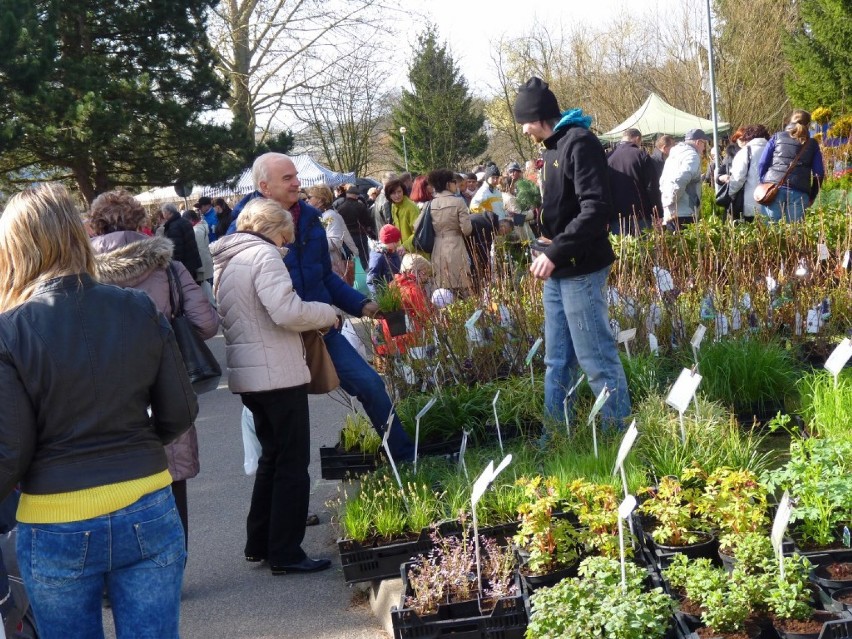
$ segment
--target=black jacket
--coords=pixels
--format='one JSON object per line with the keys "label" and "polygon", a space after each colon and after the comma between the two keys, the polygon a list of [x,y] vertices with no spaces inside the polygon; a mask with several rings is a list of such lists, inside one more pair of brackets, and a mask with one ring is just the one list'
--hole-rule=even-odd
{"label": "black jacket", "polygon": [[616,258],[609,242],[608,227],[612,210],[608,180],[608,168],[603,148],[595,135],[581,126],[570,126],[556,132],[544,142],[545,148],[541,176],[543,187],[541,224],[544,236],[553,241],[544,253],[555,265],[552,277],[571,277],[592,273],[610,265]]}
{"label": "black jacket", "polygon": [[192,224],[178,214],[174,214],[171,218],[164,223],[164,236],[172,240],[174,246],[173,253],[173,259],[182,263],[197,282],[198,280],[198,271],[202,266],[201,260]]}
{"label": "black jacket", "polygon": [[72,275],[49,280],[24,304],[0,316],[0,499],[20,481],[28,494],[48,494],[85,489],[145,477],[167,469],[164,446],[189,428],[199,409],[169,323],[144,292],[96,283],[89,275]]}
{"label": "black jacket", "polygon": [[613,210],[612,224],[618,224],[618,217],[627,218],[651,219],[655,207],[661,216],[662,210],[660,200],[659,177],[652,159],[642,148],[632,142],[624,141],[619,143],[607,158]]}
{"label": "black jacket", "polygon": [[376,239],[376,231],[373,217],[366,205],[358,199],[347,198],[336,209],[343,219],[349,231],[353,236],[360,235],[367,235],[372,238]]}

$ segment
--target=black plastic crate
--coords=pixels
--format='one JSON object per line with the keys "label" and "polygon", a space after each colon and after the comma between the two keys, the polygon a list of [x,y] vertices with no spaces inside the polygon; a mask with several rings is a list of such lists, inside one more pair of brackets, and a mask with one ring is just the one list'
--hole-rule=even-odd
{"label": "black plastic crate", "polygon": [[343,451],[337,447],[320,447],[321,477],[326,480],[341,480],[352,477],[357,477],[372,471],[377,467],[377,455],[370,455],[358,452],[351,453]]}
{"label": "black plastic crate", "polygon": [[819,639],[852,639],[852,616],[850,618],[829,622],[824,626],[819,636]]}
{"label": "black plastic crate", "polygon": [[400,575],[400,566],[421,554],[428,552],[432,547],[432,541],[428,531],[422,531],[416,539],[384,545],[366,545],[350,540],[338,540],[338,546],[345,582],[350,584],[368,581],[395,578]]}
{"label": "black plastic crate", "polygon": [[[404,607],[405,598],[412,594],[407,578],[408,563],[399,568],[403,583],[403,592],[399,608],[395,605],[391,610],[391,617],[395,639],[440,639],[448,637],[452,639],[524,639],[528,621],[528,615],[523,596],[519,594],[496,601],[493,608],[484,613],[480,612],[478,600],[441,605],[436,614],[421,617],[412,610]],[[519,581],[516,574],[516,584],[519,589]]]}

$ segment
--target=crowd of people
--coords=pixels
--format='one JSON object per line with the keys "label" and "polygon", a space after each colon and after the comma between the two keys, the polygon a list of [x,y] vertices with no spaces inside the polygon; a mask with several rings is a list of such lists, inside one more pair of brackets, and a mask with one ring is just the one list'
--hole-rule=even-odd
{"label": "crowd of people", "polygon": [[[364,194],[355,185],[302,187],[293,161],[285,155],[270,152],[255,159],[252,169],[254,189],[231,209],[225,201],[201,197],[188,212],[163,204],[153,221],[131,194],[120,190],[100,194],[82,217],[65,188],[49,184],[28,189],[11,198],[0,220],[0,381],[5,405],[0,417],[0,498],[17,498],[18,557],[41,637],[101,637],[101,599],[106,588],[119,636],[177,637],[182,576],[189,539],[186,481],[199,471],[197,437],[193,424],[199,408],[169,321],[180,310],[203,340],[223,329],[229,386],[251,416],[261,451],[246,523],[245,560],[267,563],[273,575],[327,570],[329,559],[307,557],[301,546],[309,520],[310,427],[308,397],[313,367],[306,357],[309,344],[319,345],[344,392],[358,399],[376,431],[386,436],[396,463],[412,461],[414,445],[399,421],[382,378],[342,332],[343,318],[377,317],[377,302],[353,287],[357,259],[373,296],[383,287],[398,287],[413,321],[460,298],[476,295],[488,281],[496,238],[513,233],[531,241],[530,275],[542,281],[545,324],[545,413],[551,421],[561,421],[573,398],[565,396],[582,369],[595,395],[610,394],[601,412],[605,428],[622,429],[631,411],[627,383],[611,329],[604,289],[614,259],[609,233],[639,233],[659,219],[674,230],[695,220],[700,202],[701,160],[709,141],[704,131],[690,130],[681,143],[663,135],[652,155],[643,151],[641,131],[628,130],[609,156],[590,129],[591,119],[579,109],[562,110],[546,82],[534,77],[519,88],[513,111],[516,122],[543,150],[538,165],[480,166],[468,174],[441,167],[421,176],[387,174],[383,185]],[[714,179],[734,193],[744,191],[743,219],[799,220],[816,194],[823,171],[819,147],[808,135],[809,113],[794,111],[788,128],[772,136],[760,124],[740,128]],[[538,182],[541,205],[521,211],[515,191],[523,178]],[[762,182],[778,182],[779,194],[772,204],[758,205],[748,198]],[[417,239],[424,224],[431,225],[433,243],[428,253]],[[387,354],[398,344],[382,329]],[[183,308],[175,309],[175,287],[182,293]]]}
{"label": "crowd of people", "polygon": [[[658,222],[672,232],[697,220],[700,214],[702,181],[715,186],[718,194],[717,201],[725,206],[727,215],[736,221],[750,222],[759,217],[769,222],[795,222],[803,219],[806,209],[814,202],[826,173],[819,143],[810,137],[811,115],[805,110],[796,110],[791,114],[787,127],[773,135],[763,124],[742,125],[731,136],[723,158],[718,163],[716,149],[711,149],[707,170],[702,172],[702,160],[711,145],[711,138],[701,128],[687,131],[682,141],[676,142],[671,136],[663,135],[657,140],[653,154],[642,149],[642,131],[631,128],[624,131],[622,138],[608,154],[608,161],[613,208],[610,226],[613,233],[638,233]],[[762,185],[777,185],[777,193],[772,201],[762,201]]]}

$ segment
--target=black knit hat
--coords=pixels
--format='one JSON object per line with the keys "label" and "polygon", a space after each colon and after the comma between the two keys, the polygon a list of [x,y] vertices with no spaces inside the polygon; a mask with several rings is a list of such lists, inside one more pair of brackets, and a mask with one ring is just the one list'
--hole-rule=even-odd
{"label": "black knit hat", "polygon": [[560,117],[561,115],[556,96],[549,88],[547,83],[537,77],[533,77],[519,88],[514,105],[514,112],[515,120],[520,124],[531,122],[545,121]]}

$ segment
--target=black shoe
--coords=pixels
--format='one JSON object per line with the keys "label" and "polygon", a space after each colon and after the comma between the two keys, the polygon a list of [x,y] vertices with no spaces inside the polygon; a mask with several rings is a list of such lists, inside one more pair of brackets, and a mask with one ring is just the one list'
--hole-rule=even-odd
{"label": "black shoe", "polygon": [[314,526],[319,525],[320,521],[318,515],[314,513],[308,513],[306,520],[306,526]]}
{"label": "black shoe", "polygon": [[290,573],[309,573],[322,571],[328,569],[331,565],[330,559],[313,559],[306,557],[298,563],[291,564],[269,565],[273,575],[284,575]]}
{"label": "black shoe", "polygon": [[245,559],[247,562],[254,563],[258,563],[263,561],[267,558],[262,556],[256,555],[247,555],[249,554],[245,555]]}

